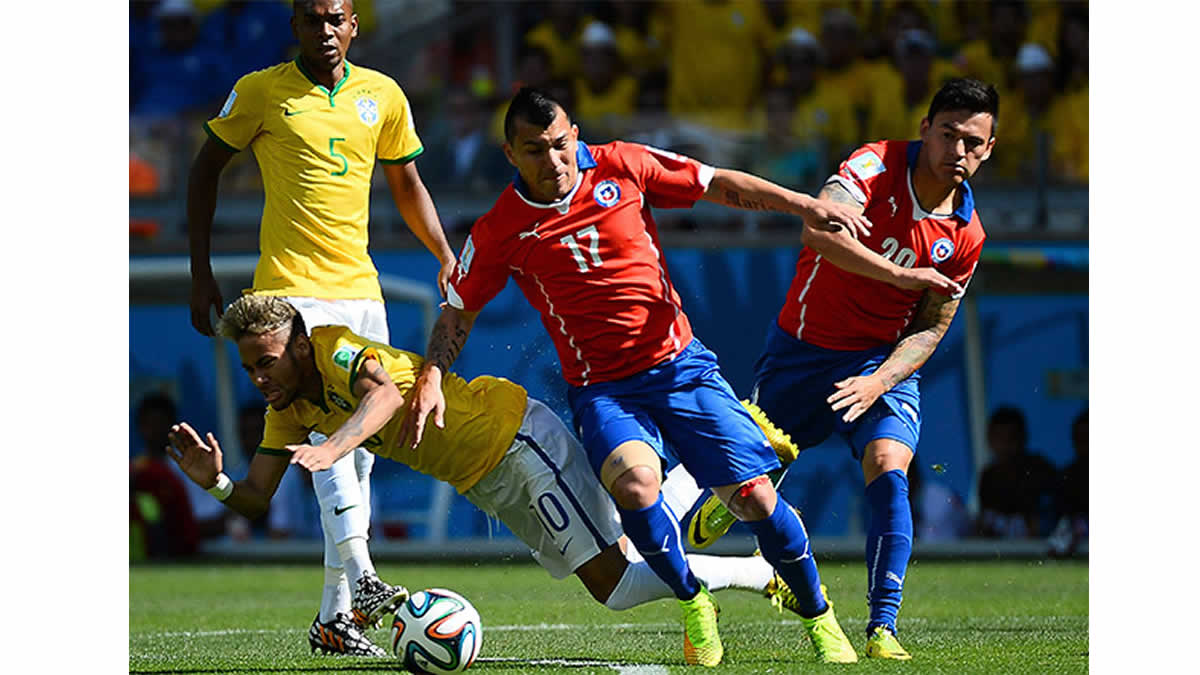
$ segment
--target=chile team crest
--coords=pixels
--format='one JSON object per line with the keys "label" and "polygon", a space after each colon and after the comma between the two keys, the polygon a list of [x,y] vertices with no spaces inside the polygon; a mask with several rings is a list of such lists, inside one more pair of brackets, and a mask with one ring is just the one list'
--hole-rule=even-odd
{"label": "chile team crest", "polygon": [[359,117],[362,122],[369,127],[378,121],[379,116],[377,103],[372,98],[364,98],[357,99],[356,104]]}
{"label": "chile team crest", "polygon": [[935,241],[932,245],[930,250],[931,258],[934,263],[941,263],[948,259],[953,255],[954,249],[954,243],[948,238],[943,237]]}
{"label": "chile team crest", "polygon": [[605,180],[596,185],[593,191],[593,196],[596,202],[603,207],[610,207],[619,201],[621,195],[619,186],[614,180]]}

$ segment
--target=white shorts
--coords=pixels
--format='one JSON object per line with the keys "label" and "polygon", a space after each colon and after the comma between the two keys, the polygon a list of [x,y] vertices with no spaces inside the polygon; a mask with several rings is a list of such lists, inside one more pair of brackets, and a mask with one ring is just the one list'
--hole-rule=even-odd
{"label": "white shorts", "polygon": [[371,341],[388,344],[389,333],[384,303],[368,299],[326,299],[310,297],[287,296],[282,298],[298,310],[303,318],[307,329],[311,333],[313,326],[326,325],[339,325],[348,327],[356,334]]}
{"label": "white shorts", "polygon": [[523,422],[507,454],[495,468],[464,494],[467,499],[490,515],[498,518],[529,547],[534,558],[556,579],[564,578],[619,539],[622,533],[614,504],[591,469],[580,443],[553,411],[537,400],[529,398]]}

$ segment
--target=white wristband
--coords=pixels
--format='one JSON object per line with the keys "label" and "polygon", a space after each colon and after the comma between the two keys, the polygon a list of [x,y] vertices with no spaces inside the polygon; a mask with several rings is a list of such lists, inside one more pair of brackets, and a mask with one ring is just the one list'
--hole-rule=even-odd
{"label": "white wristband", "polygon": [[233,490],[233,481],[224,473],[222,472],[217,475],[217,481],[215,486],[207,490],[207,492],[222,502],[226,500],[231,494]]}

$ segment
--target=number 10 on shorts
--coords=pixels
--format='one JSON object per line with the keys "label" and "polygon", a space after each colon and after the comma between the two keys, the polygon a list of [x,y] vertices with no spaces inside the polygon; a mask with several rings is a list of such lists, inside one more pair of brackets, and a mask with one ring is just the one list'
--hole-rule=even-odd
{"label": "number 10 on shorts", "polygon": [[[550,537],[557,543],[558,535],[566,531],[571,523],[568,514],[555,494],[550,492],[545,492],[538,496],[534,503],[529,505],[529,508]],[[564,553],[571,540],[569,538],[559,551],[560,555]]]}

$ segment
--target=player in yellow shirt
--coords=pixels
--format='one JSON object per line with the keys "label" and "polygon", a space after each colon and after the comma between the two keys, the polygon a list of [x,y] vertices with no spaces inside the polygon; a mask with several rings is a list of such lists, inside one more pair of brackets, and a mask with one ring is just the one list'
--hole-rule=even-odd
{"label": "player in yellow shirt", "polygon": [[[219,326],[220,333],[236,342],[243,368],[269,403],[263,440],[243,481],[232,482],[222,471],[222,453],[217,439],[209,432],[204,439],[184,421],[172,427],[170,454],[193,481],[209,489],[231,509],[253,518],[265,510],[290,461],[319,472],[360,446],[447,482],[478,507],[504,522],[530,549],[535,559],[556,579],[575,573],[596,600],[617,611],[675,594],[623,540],[614,505],[593,474],[579,441],[549,408],[506,379],[482,375],[469,382],[450,372],[441,380],[446,407],[443,426],[429,425],[415,449],[400,438],[406,400],[424,361],[423,357],[362,338],[343,326],[316,326],[309,335],[302,316],[284,299],[263,295],[246,295],[229,306]],[[765,593],[777,583],[772,568],[761,556],[733,558],[689,554],[689,565],[710,589],[736,588]],[[307,445],[308,430],[315,428],[328,436],[321,445]]]}
{"label": "player in yellow shirt", "polygon": [[[300,46],[296,60],[251,73],[238,80],[219,113],[204,125],[209,137],[195,159],[189,179],[188,212],[192,281],[190,301],[193,327],[211,336],[210,307],[220,314],[223,301],[210,267],[210,241],[219,177],[236,152],[252,149],[264,181],[265,203],[260,226],[260,256],[251,290],[289,298],[311,325],[340,324],[381,343],[388,341],[387,320],[376,270],[367,252],[370,185],[376,160],[381,163],[397,207],[411,230],[442,263],[438,281],[442,289],[455,262],[433,204],[413,161],[423,151],[404,92],[389,76],[348,62],[345,55],[359,28],[352,0],[296,0],[290,26]],[[367,607],[370,615],[392,603],[398,591],[377,579],[367,548],[373,455],[362,448],[328,470],[313,475],[313,485],[320,505],[325,569],[321,605],[309,633],[310,646],[335,653],[381,653],[350,619],[355,606]]]}

